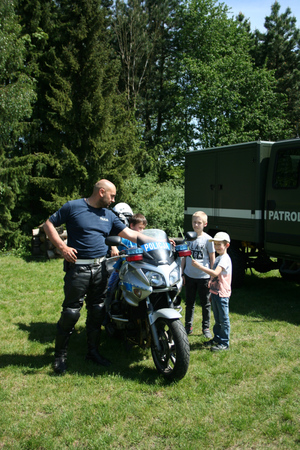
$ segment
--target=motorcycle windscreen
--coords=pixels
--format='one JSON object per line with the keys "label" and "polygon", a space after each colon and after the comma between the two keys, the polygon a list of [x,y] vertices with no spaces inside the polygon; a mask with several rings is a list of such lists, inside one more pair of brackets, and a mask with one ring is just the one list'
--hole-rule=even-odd
{"label": "motorcycle windscreen", "polygon": [[170,264],[174,261],[174,258],[171,245],[166,234],[163,230],[155,229],[147,229],[138,237],[137,242],[138,247],[140,247],[144,250],[143,254],[143,258],[147,263],[155,265]]}

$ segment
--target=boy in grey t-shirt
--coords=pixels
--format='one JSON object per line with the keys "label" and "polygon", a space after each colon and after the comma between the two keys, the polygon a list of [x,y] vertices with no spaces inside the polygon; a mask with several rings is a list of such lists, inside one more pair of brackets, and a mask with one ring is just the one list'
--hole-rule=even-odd
{"label": "boy in grey t-shirt", "polygon": [[188,243],[190,249],[192,253],[192,257],[187,257],[182,260],[182,266],[183,278],[185,286],[186,296],[185,326],[187,334],[192,334],[193,330],[193,321],[195,306],[197,291],[199,296],[200,302],[202,309],[202,333],[210,340],[212,336],[209,329],[210,325],[210,320],[211,304],[209,298],[209,291],[208,284],[210,276],[192,265],[192,258],[197,261],[203,266],[212,269],[215,259],[214,243],[209,241],[213,238],[203,231],[207,224],[207,216],[205,212],[201,211],[196,211],[192,217],[192,225],[194,230],[197,234],[197,240]]}

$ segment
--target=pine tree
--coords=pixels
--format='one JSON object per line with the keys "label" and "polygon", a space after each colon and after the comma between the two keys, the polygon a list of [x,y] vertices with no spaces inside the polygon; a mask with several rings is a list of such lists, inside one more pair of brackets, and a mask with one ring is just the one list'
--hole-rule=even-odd
{"label": "pine tree", "polygon": [[80,0],[75,3],[68,0],[60,2],[41,2],[37,0],[20,0],[25,24],[33,37],[38,36],[41,40],[35,42],[30,63],[35,67],[38,80],[38,97],[31,123],[32,127],[23,150],[37,155],[31,178],[32,194],[37,196],[33,216],[45,219],[47,213],[52,212],[68,199],[89,194],[94,183],[102,177],[111,179],[121,190],[123,177],[127,177],[137,156],[138,142],[135,123],[126,108],[124,97],[118,93],[119,64],[110,46],[108,8],[101,5],[100,0]]}
{"label": "pine tree", "polygon": [[88,181],[82,186],[88,193],[95,181],[102,177],[108,178],[115,182],[121,193],[122,189],[122,178],[127,178],[139,157],[137,136],[135,123],[131,114],[126,108],[125,96],[118,93],[118,83],[120,72],[120,67],[117,59],[110,45],[110,30],[109,9],[101,5],[101,0],[82,0],[75,3],[66,1],[61,3],[60,8],[61,23],[60,30],[60,39],[63,43],[62,50],[54,64],[55,68],[54,80],[51,84],[52,94],[47,97],[54,112],[50,122],[61,132],[63,149],[73,152],[81,168],[82,166],[88,175]]}
{"label": "pine tree", "polygon": [[29,41],[29,36],[22,36],[22,31],[14,9],[14,0],[3,0],[0,5],[0,136],[0,248],[9,246],[13,244],[17,246],[21,244],[22,236],[20,225],[28,219],[28,214],[26,210],[21,210],[19,207],[27,193],[28,177],[30,172],[31,162],[27,158],[23,158],[20,150],[26,126],[25,118],[31,115],[32,103],[35,97],[34,82],[29,69],[25,64],[26,54],[26,48],[25,43]]}
{"label": "pine tree", "polygon": [[287,8],[285,12],[280,15],[280,4],[276,1],[271,7],[271,14],[265,18],[265,24],[266,32],[262,33],[257,30],[255,32],[255,45],[252,51],[257,66],[261,67],[265,66],[270,70],[274,71],[277,82],[277,92],[287,95],[288,99],[286,110],[287,118],[290,124],[289,131],[289,137],[294,137],[299,133],[300,115],[300,31],[296,26],[296,18],[292,16],[291,9]]}

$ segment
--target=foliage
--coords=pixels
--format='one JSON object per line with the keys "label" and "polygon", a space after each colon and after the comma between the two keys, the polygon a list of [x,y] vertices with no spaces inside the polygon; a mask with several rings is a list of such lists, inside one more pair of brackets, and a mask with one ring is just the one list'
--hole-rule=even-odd
{"label": "foliage", "polygon": [[43,78],[48,81],[41,96],[41,104],[37,105],[37,111],[42,107],[44,114],[43,122],[38,126],[45,129],[44,145],[41,151],[54,155],[56,163],[55,172],[50,168],[48,177],[53,178],[52,195],[71,195],[76,196],[89,193],[94,183],[103,176],[116,182],[119,178],[118,172],[126,166],[128,170],[138,156],[136,128],[130,114],[125,108],[124,96],[118,93],[117,88],[119,65],[109,45],[109,20],[106,9],[99,0],[83,0],[76,3],[66,1],[58,4],[55,12],[57,19],[48,48],[46,61],[41,61],[44,72]]}
{"label": "foliage", "polygon": [[253,65],[249,52],[251,40],[244,26],[240,26],[238,21],[227,19],[227,8],[222,4],[218,4],[214,1],[200,0],[192,0],[182,6],[181,15],[181,25],[178,30],[181,51],[181,55],[178,59],[178,71],[180,75],[180,84],[183,98],[181,119],[186,131],[185,140],[190,149],[203,148],[249,141],[258,139],[273,140],[283,138],[284,120],[283,107],[285,99],[274,92],[275,82],[272,72],[263,68],[259,69]]}
{"label": "foliage", "polygon": [[[117,92],[117,85],[119,73],[119,66],[109,46],[109,25],[106,8],[101,7],[99,0],[82,0],[73,5],[73,2],[61,2],[59,14],[60,19],[59,38],[64,44],[60,52],[57,48],[51,67],[53,74],[49,92],[46,97],[51,109],[50,123],[60,136],[61,143],[57,149],[60,154],[62,146],[73,153],[78,164],[86,173],[87,182],[83,183],[79,192],[84,187],[90,189],[97,180],[104,177],[116,182],[119,172],[125,167],[130,171],[133,164],[129,156],[137,146],[134,123],[124,107],[124,97]],[[72,188],[76,179],[72,179]],[[134,151],[133,161],[137,156]]]}
{"label": "foliage", "polygon": [[25,240],[19,225],[28,219],[28,214],[21,206],[22,202],[26,196],[30,163],[26,157],[16,158],[15,154],[19,151],[19,142],[25,129],[24,119],[30,116],[32,111],[32,103],[35,98],[34,81],[24,63],[26,56],[26,43],[29,38],[28,36],[22,36],[21,27],[18,22],[14,7],[14,2],[10,0],[3,0],[0,5],[0,46],[1,50],[0,57],[0,248],[13,243],[17,248]]}
{"label": "foliage", "polygon": [[[11,149],[11,159],[4,160],[3,187],[2,191],[11,195],[5,203],[5,229],[1,244],[18,246],[18,235],[29,233],[67,200],[90,194],[95,182],[102,178],[109,178],[118,185],[119,192],[122,192],[123,173],[130,172],[136,161],[141,159],[135,122],[131,112],[127,110],[124,95],[117,91],[119,72],[119,64],[110,46],[109,17],[107,10],[98,0],[83,0],[73,5],[73,2],[63,2],[20,0],[18,4],[18,13],[22,19],[23,39],[27,36],[28,48],[26,64],[35,73],[37,80],[37,97],[30,120],[24,129],[18,144]],[[10,186],[9,181],[20,165],[19,177],[15,182],[16,186]],[[18,200],[10,201],[13,195],[18,196],[24,207],[19,209]]]}
{"label": "foliage", "polygon": [[125,182],[126,188],[126,195],[119,201],[126,201],[131,207],[134,213],[140,213],[144,214],[148,222],[148,228],[159,228],[164,230],[171,237],[175,237],[180,236],[179,229],[183,228],[184,212],[184,189],[182,183],[175,184],[174,181],[166,181],[163,183],[159,183],[156,175],[150,173],[142,177],[135,175]]}
{"label": "foliage", "polygon": [[[55,1],[51,0],[3,0],[0,7],[0,217],[0,248],[18,247],[29,238],[31,229],[39,225],[67,200],[89,195],[93,185],[100,178],[108,178],[116,184],[119,198],[129,198],[146,211],[150,223],[156,223],[175,235],[183,216],[183,185],[185,152],[194,149],[261,139],[276,140],[295,136],[299,122],[299,31],[289,9],[283,14],[279,14],[280,5],[275,2],[265,23],[266,33],[251,33],[249,23],[241,13],[237,19],[229,18],[226,5],[215,0],[163,0],[159,3],[152,0],[104,0]],[[160,206],[163,202],[170,206],[166,211]],[[137,188],[139,184],[145,187],[140,194]]]}
{"label": "foliage", "polygon": [[174,37],[176,10],[181,1],[175,0],[164,0],[158,3],[151,0],[144,1],[138,0],[127,1],[119,0],[116,4],[113,17],[114,43],[116,50],[120,56],[122,68],[120,83],[120,89],[126,92],[129,107],[133,109],[140,127],[140,131],[147,150],[147,155],[142,165],[137,167],[138,173],[143,174],[152,171],[157,173],[161,182],[172,178],[173,172],[169,169],[175,164],[182,163],[182,153],[178,159],[176,150],[178,134],[173,132],[172,124],[176,119],[174,112],[174,106],[178,101],[176,93],[176,87],[172,81],[172,75],[174,59],[177,58]]}
{"label": "foliage", "polygon": [[255,59],[257,66],[261,67],[265,66],[269,70],[274,71],[277,84],[274,90],[276,92],[287,95],[287,101],[284,105],[286,114],[290,125],[288,129],[288,138],[294,138],[299,134],[300,116],[300,30],[296,28],[296,18],[291,15],[291,9],[287,8],[285,12],[279,15],[280,5],[276,0],[271,7],[271,14],[265,18],[264,26],[266,29],[266,33],[255,30],[255,43],[252,49],[252,53]]}
{"label": "foliage", "polygon": [[34,88],[34,81],[27,72],[24,64],[26,48],[25,44],[29,37],[21,35],[21,27],[18,22],[14,7],[14,1],[10,0],[2,0],[0,7],[0,46],[1,50],[0,57],[0,155],[4,155],[9,158],[11,155],[11,146],[19,137],[22,132],[22,120],[30,115],[32,111],[32,106],[31,104],[35,97]]}

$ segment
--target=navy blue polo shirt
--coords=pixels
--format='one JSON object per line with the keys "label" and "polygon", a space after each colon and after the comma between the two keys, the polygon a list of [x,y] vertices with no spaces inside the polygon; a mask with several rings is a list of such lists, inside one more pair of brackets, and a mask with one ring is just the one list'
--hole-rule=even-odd
{"label": "navy blue polo shirt", "polygon": [[56,212],[49,218],[50,222],[56,227],[65,223],[68,235],[68,246],[75,248],[78,252],[77,259],[87,259],[98,258],[106,255],[108,248],[105,242],[105,238],[110,235],[117,235],[126,227],[123,223],[111,210],[104,208],[97,208],[91,207],[83,198],[76,200],[70,201],[66,203]]}

